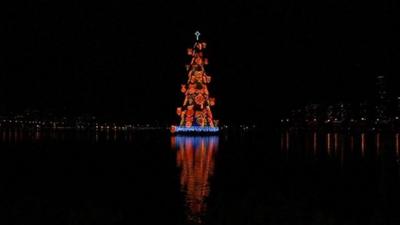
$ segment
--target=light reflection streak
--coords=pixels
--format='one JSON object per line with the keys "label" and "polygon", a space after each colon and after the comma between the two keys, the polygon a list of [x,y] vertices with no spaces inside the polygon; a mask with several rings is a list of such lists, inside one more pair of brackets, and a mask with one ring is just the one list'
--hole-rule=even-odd
{"label": "light reflection streak", "polygon": [[280,138],[281,150],[284,155],[290,157],[289,153],[294,154],[303,153],[308,154],[313,152],[314,156],[321,153],[331,158],[334,157],[338,162],[340,161],[343,166],[347,159],[354,157],[368,157],[368,159],[381,156],[384,151],[388,151],[398,158],[400,158],[400,132],[394,133],[371,132],[363,130],[363,131],[340,132],[334,131],[317,131],[314,130],[310,131],[305,131],[308,133],[290,133],[291,144],[291,150],[287,152],[288,132],[284,131],[281,134]]}
{"label": "light reflection streak", "polygon": [[338,135],[336,132],[334,135],[334,149],[336,155],[338,151]]}
{"label": "light reflection streak", "polygon": [[329,156],[331,153],[331,133],[327,133],[327,142],[326,140],[327,146],[327,150]]}
{"label": "light reflection streak", "polygon": [[171,138],[171,144],[177,149],[176,158],[177,166],[181,169],[180,180],[181,190],[185,195],[185,199],[187,210],[186,215],[189,223],[196,224],[202,224],[202,217],[207,210],[207,206],[205,201],[208,196],[210,191],[209,178],[213,175],[215,160],[215,155],[217,151],[219,138],[215,136],[207,137],[195,137],[177,136]]}
{"label": "light reflection streak", "polygon": [[365,141],[366,141],[365,137],[365,133],[361,133],[361,153],[363,157],[365,154],[365,145],[366,145]]}
{"label": "light reflection streak", "polygon": [[317,151],[317,134],[315,131],[313,134],[313,149],[315,155]]}

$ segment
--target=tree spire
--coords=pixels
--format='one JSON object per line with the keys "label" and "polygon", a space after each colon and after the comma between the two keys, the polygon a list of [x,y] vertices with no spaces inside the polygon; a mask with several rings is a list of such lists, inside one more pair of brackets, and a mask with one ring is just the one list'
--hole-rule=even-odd
{"label": "tree spire", "polygon": [[199,36],[202,34],[198,31],[197,31],[194,33],[196,37],[196,41],[200,40],[199,39]]}

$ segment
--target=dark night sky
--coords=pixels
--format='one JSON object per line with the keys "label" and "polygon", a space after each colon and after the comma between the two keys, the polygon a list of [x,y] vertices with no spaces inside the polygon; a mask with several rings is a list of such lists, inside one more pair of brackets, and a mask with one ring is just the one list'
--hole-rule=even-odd
{"label": "dark night sky", "polygon": [[386,75],[394,92],[399,82],[400,42],[400,4],[396,1],[377,1],[373,3],[350,1],[304,1],[262,0],[256,1],[234,0],[210,1],[142,1],[96,1],[85,3],[81,1],[34,1],[9,5],[6,10],[2,35],[6,39],[2,41],[1,97],[3,110],[16,111],[28,108],[49,109],[72,113],[92,112],[99,115],[143,120],[176,121],[175,108],[184,100],[179,87],[186,77],[184,66],[187,60],[186,49],[194,43],[194,31],[199,29],[208,43],[209,71],[213,77],[210,89],[217,99],[216,116],[225,121],[265,121],[294,106],[313,101],[321,102],[366,99],[374,95],[374,83],[376,74]]}

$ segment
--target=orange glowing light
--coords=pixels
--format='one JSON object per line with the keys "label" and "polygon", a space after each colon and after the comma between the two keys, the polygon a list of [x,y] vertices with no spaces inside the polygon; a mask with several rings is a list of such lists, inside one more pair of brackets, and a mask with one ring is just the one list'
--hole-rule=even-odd
{"label": "orange glowing light", "polygon": [[186,215],[190,223],[201,224],[203,216],[207,209],[207,205],[205,201],[209,194],[210,189],[209,184],[209,178],[213,175],[215,160],[215,156],[218,146],[218,137],[185,137],[178,136],[170,140],[176,145],[177,150],[176,157],[176,163],[180,170],[180,180],[181,190],[185,195],[185,199],[187,210]]}
{"label": "orange glowing light", "polygon": [[361,152],[364,157],[365,154],[365,141],[366,143],[365,137],[365,133],[362,133],[361,136]]}
{"label": "orange glowing light", "polygon": [[334,148],[335,154],[337,152],[338,146],[338,134],[336,133],[334,133]]}
{"label": "orange glowing light", "polygon": [[331,133],[328,133],[327,136],[327,151],[330,156],[331,153]]}

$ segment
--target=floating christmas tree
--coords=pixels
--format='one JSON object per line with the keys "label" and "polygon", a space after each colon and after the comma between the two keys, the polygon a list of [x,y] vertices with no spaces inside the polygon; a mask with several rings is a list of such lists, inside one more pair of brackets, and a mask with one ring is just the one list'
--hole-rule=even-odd
{"label": "floating christmas tree", "polygon": [[177,107],[177,113],[180,118],[180,125],[171,127],[171,132],[219,132],[217,121],[214,120],[211,108],[215,103],[215,99],[210,97],[207,85],[211,82],[211,76],[208,75],[205,70],[205,66],[208,65],[208,59],[204,58],[203,51],[206,47],[206,43],[199,41],[200,31],[195,33],[196,37],[196,41],[193,47],[188,49],[187,52],[191,57],[191,61],[186,67],[188,78],[187,83],[181,85],[181,92],[185,94],[185,96],[182,107]]}

